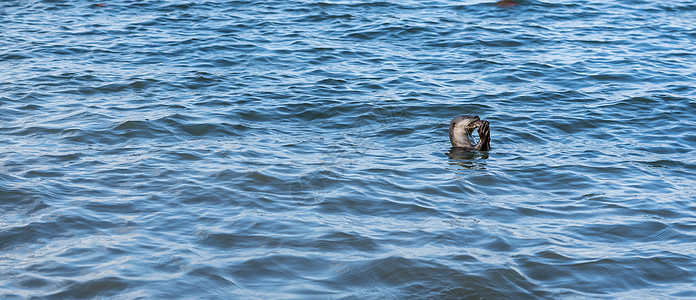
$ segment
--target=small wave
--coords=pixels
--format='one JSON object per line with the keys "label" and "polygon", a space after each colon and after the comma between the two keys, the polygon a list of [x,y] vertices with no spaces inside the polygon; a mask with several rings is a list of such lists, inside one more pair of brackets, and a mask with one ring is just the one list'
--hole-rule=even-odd
{"label": "small wave", "polygon": [[109,276],[82,282],[77,282],[70,285],[59,292],[45,296],[47,297],[62,298],[83,298],[106,297],[110,297],[119,295],[123,291],[127,289],[130,285],[129,281],[118,277]]}

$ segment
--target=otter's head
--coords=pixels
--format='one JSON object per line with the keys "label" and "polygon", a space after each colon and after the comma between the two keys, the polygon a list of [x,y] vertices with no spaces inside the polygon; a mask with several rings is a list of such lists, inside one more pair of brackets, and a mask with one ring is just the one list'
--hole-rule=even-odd
{"label": "otter's head", "polygon": [[[490,130],[488,121],[482,120],[477,116],[469,115],[456,116],[450,123],[449,130],[449,135],[452,146],[462,148],[482,150],[486,151],[490,149]],[[475,142],[472,133],[476,128],[480,128],[478,132],[480,139],[478,143]]]}
{"label": "otter's head", "polygon": [[453,147],[474,147],[474,140],[472,134],[473,132],[479,125],[480,118],[478,116],[466,115],[456,116],[450,123],[449,128],[449,135],[451,143]]}

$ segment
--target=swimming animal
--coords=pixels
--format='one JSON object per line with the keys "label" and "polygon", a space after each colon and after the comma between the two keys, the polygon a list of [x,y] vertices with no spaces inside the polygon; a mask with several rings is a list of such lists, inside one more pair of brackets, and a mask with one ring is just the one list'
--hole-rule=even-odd
{"label": "swimming animal", "polygon": [[519,4],[514,1],[508,0],[502,0],[496,2],[496,6],[504,8],[506,8],[512,7]]}
{"label": "swimming animal", "polygon": [[[469,115],[461,115],[452,119],[449,126],[449,136],[452,147],[462,149],[469,150],[490,151],[490,131],[489,122],[485,120],[480,120],[479,116]],[[479,141],[476,144],[472,135],[473,131],[478,128]]]}

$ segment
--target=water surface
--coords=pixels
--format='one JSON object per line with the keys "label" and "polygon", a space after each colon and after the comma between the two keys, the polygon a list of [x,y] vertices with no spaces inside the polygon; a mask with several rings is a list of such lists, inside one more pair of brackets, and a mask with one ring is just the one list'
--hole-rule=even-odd
{"label": "water surface", "polygon": [[[2,298],[418,298],[696,298],[696,133],[696,25],[696,5],[686,2],[523,1],[511,8],[498,8],[493,1],[126,1],[4,1],[0,6],[0,237],[0,294]],[[490,152],[450,152],[447,130],[449,120],[459,114],[475,114],[491,122],[492,139]]]}

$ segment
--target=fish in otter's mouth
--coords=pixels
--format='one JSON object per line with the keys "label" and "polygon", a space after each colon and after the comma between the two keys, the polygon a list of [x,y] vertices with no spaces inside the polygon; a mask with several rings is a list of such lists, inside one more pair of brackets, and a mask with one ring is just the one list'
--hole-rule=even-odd
{"label": "fish in otter's mouth", "polygon": [[[472,115],[462,115],[454,118],[451,120],[449,128],[449,136],[452,147],[484,151],[490,150],[490,131],[489,122],[485,120],[481,120],[478,116]],[[473,133],[477,128],[479,137],[479,141],[476,143],[473,137]]]}

